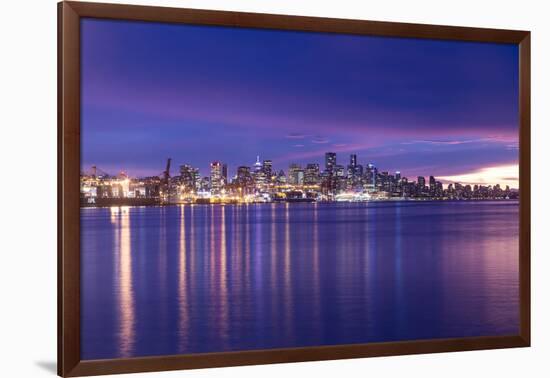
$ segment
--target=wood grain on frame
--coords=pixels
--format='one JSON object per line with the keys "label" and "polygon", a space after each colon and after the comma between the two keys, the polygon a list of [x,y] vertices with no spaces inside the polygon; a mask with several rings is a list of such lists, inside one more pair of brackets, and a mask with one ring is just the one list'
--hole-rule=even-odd
{"label": "wood grain on frame", "polygon": [[[521,31],[335,19],[171,8],[75,2],[58,3],[58,375],[63,376],[77,376],[229,366],[412,354],[530,346],[530,32]],[[413,38],[422,38],[519,44],[520,66],[519,110],[520,156],[520,277],[520,335],[376,343],[200,354],[80,361],[80,238],[79,187],[80,165],[80,21],[82,17],[194,24],[310,31]]]}

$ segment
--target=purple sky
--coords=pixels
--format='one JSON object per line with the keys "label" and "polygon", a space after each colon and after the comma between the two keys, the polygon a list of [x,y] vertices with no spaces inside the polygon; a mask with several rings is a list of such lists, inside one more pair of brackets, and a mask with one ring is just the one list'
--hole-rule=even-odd
{"label": "purple sky", "polygon": [[422,175],[450,176],[465,174],[489,167],[516,165],[518,160],[518,51],[515,45],[475,43],[229,28],[85,19],[82,23],[82,169],[95,165],[113,175],[124,169],[130,176],[160,174],[168,157],[172,157],[174,168],[184,163],[199,167],[203,175],[208,174],[208,165],[213,159],[227,162],[231,176],[239,165],[252,165],[257,157],[273,160],[274,168],[287,170],[290,163],[323,162],[325,151],[338,152],[338,164],[348,165],[349,153],[356,153],[360,164],[373,163],[381,170],[400,171],[407,177]]}

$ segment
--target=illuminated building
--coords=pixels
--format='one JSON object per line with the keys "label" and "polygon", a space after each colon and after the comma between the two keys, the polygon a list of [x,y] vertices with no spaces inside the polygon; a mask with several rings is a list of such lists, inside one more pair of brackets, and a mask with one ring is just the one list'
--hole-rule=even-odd
{"label": "illuminated building", "polygon": [[361,186],[362,182],[363,170],[363,166],[357,164],[357,154],[350,154],[350,162],[347,168],[347,187],[351,190]]}
{"label": "illuminated building", "polygon": [[350,157],[350,166],[354,167],[357,166],[357,155],[355,154],[351,154]]}
{"label": "illuminated building", "polygon": [[288,183],[287,182],[287,178],[283,170],[280,170],[276,177],[276,183],[280,185]]}
{"label": "illuminated building", "polygon": [[262,164],[262,170],[265,175],[266,179],[270,182],[272,180],[273,174],[272,165],[272,161],[270,160],[264,160]]}
{"label": "illuminated building", "polygon": [[228,168],[226,163],[222,163],[221,170],[221,175],[223,180],[223,184],[221,185],[226,185],[228,182]]}
{"label": "illuminated building", "polygon": [[376,190],[376,181],[378,173],[377,169],[373,164],[369,163],[366,167],[364,177],[364,187],[367,192],[372,192]]}
{"label": "illuminated building", "polygon": [[343,165],[335,165],[334,169],[335,183],[335,189],[338,191],[342,191],[346,189],[346,184],[347,184],[346,180],[346,176],[345,169]]}
{"label": "illuminated building", "polygon": [[288,179],[288,183],[294,185],[303,185],[304,181],[304,172],[302,168],[299,164],[293,163],[289,166]]}
{"label": "illuminated building", "polygon": [[433,196],[435,195],[436,187],[436,181],[434,176],[429,176],[429,192],[431,196]]}
{"label": "illuminated building", "polygon": [[210,164],[210,190],[212,195],[220,195],[224,185],[222,173],[222,163],[218,161],[215,161]]}
{"label": "illuminated building", "polygon": [[239,195],[244,195],[252,193],[254,184],[251,172],[250,167],[246,166],[239,166],[237,170],[237,174],[235,179],[235,183],[239,191]]}
{"label": "illuminated building", "polygon": [[198,187],[199,173],[198,168],[194,168],[187,164],[180,166],[180,179],[183,193],[191,193],[196,191]]}
{"label": "illuminated building", "polygon": [[326,153],[325,154],[325,173],[326,171],[330,177],[334,174],[334,170],[336,165],[336,153],[332,152],[328,152]]}
{"label": "illuminated building", "polygon": [[419,176],[417,177],[418,189],[418,193],[416,194],[420,195],[425,191],[426,183],[425,184],[425,179],[423,176]]}
{"label": "illuminated building", "polygon": [[262,169],[262,162],[261,164],[260,159],[258,155],[257,158],[257,159],[255,163],[254,164],[254,172],[260,172]]}
{"label": "illuminated building", "polygon": [[304,184],[307,185],[318,185],[320,182],[320,171],[319,164],[315,163],[309,163],[306,167],[304,175]]}

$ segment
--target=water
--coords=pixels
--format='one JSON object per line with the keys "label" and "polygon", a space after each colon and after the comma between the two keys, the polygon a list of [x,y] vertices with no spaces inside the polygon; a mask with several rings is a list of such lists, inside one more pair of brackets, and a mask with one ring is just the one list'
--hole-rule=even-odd
{"label": "water", "polygon": [[82,244],[82,307],[81,358],[94,359],[327,345],[435,338],[517,334],[519,330],[518,283],[518,203],[510,201],[495,202],[384,202],[360,204],[306,204],[210,205],[121,208],[87,208],[81,210]]}

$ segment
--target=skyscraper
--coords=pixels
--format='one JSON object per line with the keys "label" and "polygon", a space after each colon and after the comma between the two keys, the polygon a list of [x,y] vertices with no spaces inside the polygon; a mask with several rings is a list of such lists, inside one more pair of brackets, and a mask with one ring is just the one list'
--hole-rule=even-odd
{"label": "skyscraper", "polygon": [[293,163],[289,166],[288,178],[288,182],[291,184],[296,185],[302,185],[304,182],[304,172],[302,168],[299,164]]}
{"label": "skyscraper", "polygon": [[436,190],[436,181],[434,177],[435,176],[430,176],[429,179],[429,190],[431,195],[434,195]]}
{"label": "skyscraper", "polygon": [[185,164],[180,166],[180,171],[181,183],[183,192],[187,193],[196,191],[198,186],[199,172],[198,168],[194,168],[187,164]]}
{"label": "skyscraper", "polygon": [[226,163],[222,163],[221,169],[221,173],[223,181],[223,185],[226,185],[228,182],[228,168]]}
{"label": "skyscraper", "polygon": [[220,161],[215,161],[210,164],[210,177],[211,195],[219,195],[223,187],[222,164]]}
{"label": "skyscraper", "polygon": [[265,175],[268,182],[271,181],[273,175],[272,166],[272,161],[270,160],[264,160],[262,164],[262,169]]}
{"label": "skyscraper", "polygon": [[350,157],[350,166],[354,167],[357,166],[357,155],[355,154],[351,154]]}
{"label": "skyscraper", "polygon": [[376,187],[377,170],[375,166],[371,163],[368,163],[365,170],[364,177],[364,188],[368,191],[374,191]]}
{"label": "skyscraper", "polygon": [[423,193],[425,190],[426,183],[425,182],[425,178],[422,176],[418,176],[417,178],[418,192],[417,194],[419,195]]}
{"label": "skyscraper", "polygon": [[257,156],[257,159],[255,163],[254,164],[254,172],[258,172],[262,170],[262,164],[261,164],[259,156]]}
{"label": "skyscraper", "polygon": [[258,157],[257,155],[257,159],[254,165],[254,170],[253,175],[252,173],[255,189],[259,192],[263,192],[265,189],[266,180],[266,176],[263,169],[263,165],[260,161],[259,155]]}
{"label": "skyscraper", "polygon": [[307,185],[318,185],[320,182],[320,173],[319,164],[313,163],[309,163],[306,167],[304,177],[304,184]]}
{"label": "skyscraper", "polygon": [[333,175],[335,173],[336,159],[336,153],[332,152],[327,152],[325,155],[325,170],[329,175]]}
{"label": "skyscraper", "polygon": [[350,154],[350,162],[347,168],[347,183],[348,189],[354,189],[361,186],[362,182],[363,170],[363,166],[358,164],[357,163],[357,154]]}
{"label": "skyscraper", "polygon": [[280,170],[277,175],[276,178],[276,183],[279,184],[286,184],[287,182],[287,178],[283,170]]}
{"label": "skyscraper", "polygon": [[340,191],[345,190],[347,184],[346,175],[345,169],[343,165],[335,165],[334,168],[334,179],[335,181],[333,187],[337,192]]}
{"label": "skyscraper", "polygon": [[235,179],[235,183],[239,189],[241,195],[250,194],[253,190],[253,179],[250,171],[250,167],[246,166],[239,166],[237,170],[237,174]]}
{"label": "skyscraper", "polygon": [[238,182],[245,182],[251,180],[250,167],[246,166],[239,166],[237,170],[237,178],[236,178]]}
{"label": "skyscraper", "polygon": [[422,188],[422,189],[424,188],[426,184],[425,182],[425,178],[422,176],[418,176],[417,178],[418,186]]}

